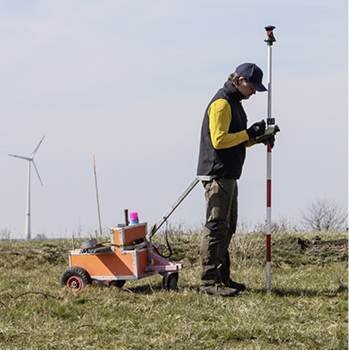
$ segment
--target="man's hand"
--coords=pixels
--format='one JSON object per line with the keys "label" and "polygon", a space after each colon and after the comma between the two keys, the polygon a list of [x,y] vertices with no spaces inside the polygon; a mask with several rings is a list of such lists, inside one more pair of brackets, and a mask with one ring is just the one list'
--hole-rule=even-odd
{"label": "man's hand", "polygon": [[266,145],[270,144],[271,146],[271,148],[273,148],[275,143],[275,135],[273,134],[271,135],[270,135],[267,137],[262,139],[264,140],[260,141],[265,145]]}
{"label": "man's hand", "polygon": [[256,123],[255,123],[249,128],[247,129],[247,133],[250,139],[251,138],[255,138],[258,136],[263,135],[265,131],[266,125],[264,120],[261,121]]}

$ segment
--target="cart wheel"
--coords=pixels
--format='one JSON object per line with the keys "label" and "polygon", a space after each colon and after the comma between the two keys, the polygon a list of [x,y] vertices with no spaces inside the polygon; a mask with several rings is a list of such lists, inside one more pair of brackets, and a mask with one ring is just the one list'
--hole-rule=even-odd
{"label": "cart wheel", "polygon": [[127,280],[117,280],[115,281],[114,281],[110,283],[111,285],[116,287],[121,288],[123,287],[126,281]]}
{"label": "cart wheel", "polygon": [[64,271],[61,277],[60,282],[61,287],[65,287],[66,286],[74,291],[79,291],[83,288],[88,284],[91,284],[91,278],[87,271],[79,267],[71,267]]}
{"label": "cart wheel", "polygon": [[163,289],[172,290],[178,289],[177,288],[177,284],[179,276],[178,272],[173,273],[166,274],[164,275],[162,283]]}
{"label": "cart wheel", "polygon": [[100,281],[101,284],[107,287],[116,286],[114,287],[122,288],[124,285],[126,281],[127,280],[116,280],[112,281]]}

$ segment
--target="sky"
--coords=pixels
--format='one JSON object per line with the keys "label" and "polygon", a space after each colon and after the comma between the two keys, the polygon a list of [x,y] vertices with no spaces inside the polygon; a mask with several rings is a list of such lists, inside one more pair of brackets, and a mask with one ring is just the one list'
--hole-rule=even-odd
{"label": "sky", "polygon": [[[158,221],[196,176],[201,123],[207,104],[237,66],[244,62],[255,62],[264,72],[263,84],[267,84],[268,60],[265,26],[274,25],[275,42],[272,48],[272,114],[281,130],[272,153],[272,219],[276,221],[282,218],[299,224],[300,213],[313,201],[325,198],[337,201],[347,212],[348,202],[348,8],[346,0],[269,0],[263,1],[251,0],[50,0],[1,0],[0,7],[1,78],[0,83],[0,160],[2,165],[0,175],[0,231],[11,231],[11,237],[24,238],[27,183],[27,161],[7,156],[11,154],[29,156],[45,134],[44,139],[34,159],[43,183],[42,187],[32,168],[31,195],[31,220],[32,238],[41,233],[49,237],[69,237],[73,234],[89,235],[99,228],[92,155],[95,155],[102,227],[106,230],[124,222],[124,209],[138,213],[140,221],[151,225]],[[248,149],[242,176],[239,182],[239,223],[247,225],[264,221],[266,214],[266,147],[260,144]],[[199,183],[169,219],[170,224],[201,228],[205,217],[204,190]],[[250,124],[267,117],[267,93],[258,93],[243,103]]]}

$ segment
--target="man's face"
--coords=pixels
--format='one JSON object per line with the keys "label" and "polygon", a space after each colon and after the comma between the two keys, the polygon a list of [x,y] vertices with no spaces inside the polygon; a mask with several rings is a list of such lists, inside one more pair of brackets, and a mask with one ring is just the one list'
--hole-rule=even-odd
{"label": "man's face", "polygon": [[237,88],[245,97],[245,99],[249,99],[252,95],[256,94],[256,90],[252,87],[250,83],[249,83],[242,77],[240,77],[239,80],[239,84],[237,87]]}

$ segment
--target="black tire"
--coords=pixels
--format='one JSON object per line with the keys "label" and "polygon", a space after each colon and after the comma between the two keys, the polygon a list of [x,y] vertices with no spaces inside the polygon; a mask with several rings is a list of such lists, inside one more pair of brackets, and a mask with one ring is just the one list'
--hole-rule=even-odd
{"label": "black tire", "polygon": [[166,278],[166,274],[163,278],[162,284],[163,288],[163,289],[170,290],[176,290],[179,276],[178,272],[174,272],[176,273],[170,273]]}
{"label": "black tire", "polygon": [[117,281],[113,281],[109,284],[111,284],[111,286],[116,286],[114,287],[122,288],[124,285],[126,281],[127,280],[115,280]]}
{"label": "black tire", "polygon": [[89,240],[83,243],[81,247],[83,249],[90,249],[96,246],[98,243],[96,239],[92,239],[90,240]]}
{"label": "black tire", "polygon": [[87,271],[82,268],[74,266],[69,268],[64,271],[61,277],[60,282],[61,287],[67,287],[74,291],[79,291],[83,288],[88,284],[91,284],[92,282],[91,278]]}
{"label": "black tire", "polygon": [[108,287],[114,286],[115,287],[122,288],[124,285],[126,281],[127,280],[116,280],[112,281],[100,281],[101,284]]}

